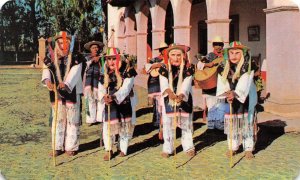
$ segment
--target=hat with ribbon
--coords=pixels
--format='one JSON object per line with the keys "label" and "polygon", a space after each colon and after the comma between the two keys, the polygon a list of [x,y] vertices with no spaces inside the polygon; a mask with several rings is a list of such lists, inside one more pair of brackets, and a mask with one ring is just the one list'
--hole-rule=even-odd
{"label": "hat with ribbon", "polygon": [[66,38],[70,40],[71,40],[71,35],[67,33],[69,32],[66,31],[61,31],[57,33],[56,34],[54,37],[55,42],[56,40],[62,38]]}

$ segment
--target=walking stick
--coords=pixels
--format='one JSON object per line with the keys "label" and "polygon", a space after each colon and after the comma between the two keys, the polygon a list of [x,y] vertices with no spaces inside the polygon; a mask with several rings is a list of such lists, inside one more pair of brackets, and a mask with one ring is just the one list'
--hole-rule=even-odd
{"label": "walking stick", "polygon": [[[106,106],[108,106],[108,141],[109,149],[111,148],[111,134],[110,129],[111,131],[110,126],[110,104]],[[111,154],[111,150],[109,150],[109,163],[109,167],[110,169],[110,164]],[[108,96],[109,94],[109,86],[108,88],[107,92],[108,90]]]}
{"label": "walking stick", "polygon": [[233,157],[232,142],[233,144],[232,140],[233,142],[232,138],[233,134],[232,130],[233,132],[233,128],[232,125],[233,127],[232,116],[232,103],[230,103],[230,133],[229,131],[230,135],[229,133],[230,139],[230,168],[232,168],[233,162]]}
{"label": "walking stick", "polygon": [[174,156],[176,156],[176,147],[175,144],[176,146],[175,140],[176,142],[176,135],[177,121],[177,109],[176,105],[177,107],[177,103],[178,102],[174,101],[174,135],[175,133],[174,138],[173,144],[174,152]]}
{"label": "walking stick", "polygon": [[51,74],[52,77],[54,81],[54,85],[53,89],[55,97],[54,110],[54,122],[51,123],[54,123],[54,134],[52,138],[53,138],[52,153],[53,160],[54,166],[55,168],[56,164],[56,155],[55,151],[56,143],[56,133],[57,119],[58,103],[58,95],[56,83],[54,75],[52,71],[48,68],[43,67],[45,68],[42,69],[48,69]]}

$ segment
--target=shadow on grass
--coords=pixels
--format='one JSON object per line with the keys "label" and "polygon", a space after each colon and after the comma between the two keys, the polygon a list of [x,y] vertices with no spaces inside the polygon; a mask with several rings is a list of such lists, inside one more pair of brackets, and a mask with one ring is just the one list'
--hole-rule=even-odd
{"label": "shadow on grass", "polygon": [[87,143],[81,144],[80,143],[78,153],[90,150],[95,149],[100,147],[100,138],[99,138],[95,140]]}
{"label": "shadow on grass", "polygon": [[285,126],[287,126],[286,122],[278,119],[274,119],[276,120],[271,120],[264,122],[258,124],[259,129],[257,135],[257,140],[255,145],[255,149],[253,153],[253,154],[257,154],[260,151],[266,149],[270,144],[271,146],[272,142],[281,136],[285,134],[284,130]]}

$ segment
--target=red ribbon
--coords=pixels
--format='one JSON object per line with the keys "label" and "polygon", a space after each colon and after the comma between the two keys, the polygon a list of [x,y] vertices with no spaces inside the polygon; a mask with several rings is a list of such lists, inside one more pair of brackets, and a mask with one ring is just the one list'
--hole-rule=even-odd
{"label": "red ribbon", "polygon": [[120,57],[120,56],[117,51],[117,48],[112,48],[114,53],[116,56],[116,70],[118,73],[119,69]]}
{"label": "red ribbon", "polygon": [[67,33],[66,32],[62,32],[63,45],[63,49],[64,53],[67,53],[67,44],[66,46],[67,42],[66,44]]}

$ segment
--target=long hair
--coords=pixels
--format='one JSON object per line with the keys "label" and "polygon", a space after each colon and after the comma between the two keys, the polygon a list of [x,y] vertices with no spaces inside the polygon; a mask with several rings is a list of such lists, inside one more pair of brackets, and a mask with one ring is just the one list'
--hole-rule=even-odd
{"label": "long hair", "polygon": [[[234,83],[236,79],[237,80],[240,76],[240,72],[243,65],[245,61],[244,55],[242,50],[241,49],[237,49],[242,55],[240,60],[238,64],[236,69],[232,78],[232,82]],[[224,82],[226,80],[229,73],[230,67],[230,60],[229,58],[226,62],[223,73],[222,78]]]}
{"label": "long hair", "polygon": [[[178,94],[181,90],[181,88],[183,80],[183,70],[185,65],[184,56],[183,58],[184,54],[182,51],[180,51],[182,56],[181,55],[181,60],[179,76],[178,78],[177,89],[176,93],[178,96]],[[170,62],[170,58],[168,61],[169,80],[169,87],[175,94],[174,90],[173,85],[173,78],[172,67]],[[169,101],[170,105],[174,106],[174,102],[170,99]]]}
{"label": "long hair", "polygon": [[[108,61],[106,61],[104,67],[104,87],[107,88],[108,88],[108,87],[110,80],[108,72],[109,70],[108,64],[106,62]],[[123,80],[121,76],[119,71],[118,70],[119,67],[116,67],[115,72],[115,73],[117,80],[117,84],[116,88],[117,90],[122,86]]]}

